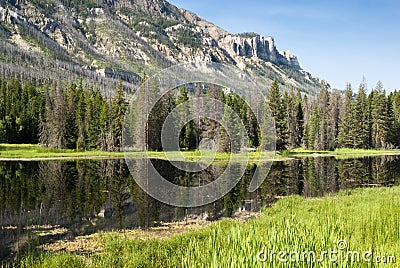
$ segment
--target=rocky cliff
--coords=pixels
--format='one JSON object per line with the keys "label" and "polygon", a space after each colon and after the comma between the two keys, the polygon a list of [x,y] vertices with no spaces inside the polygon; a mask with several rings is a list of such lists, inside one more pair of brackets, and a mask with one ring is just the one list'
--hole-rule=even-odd
{"label": "rocky cliff", "polygon": [[119,79],[123,79],[127,88],[134,89],[139,77],[145,73],[150,75],[160,69],[179,63],[197,61],[210,61],[234,64],[251,75],[256,73],[266,80],[261,81],[268,87],[273,79],[278,79],[284,87],[295,87],[310,93],[316,92],[320,86],[320,80],[314,78],[300,67],[298,59],[288,51],[278,51],[273,37],[266,37],[256,34],[232,34],[186,10],[178,8],[163,0],[109,0],[99,1],[75,0],[71,1],[61,0],[0,0],[0,63],[0,75],[4,76],[11,75],[39,80],[69,80],[75,77],[86,77],[103,89],[109,87]]}
{"label": "rocky cliff", "polygon": [[256,58],[265,61],[280,65],[285,65],[294,69],[295,70],[301,70],[297,57],[289,52],[277,51],[273,37],[264,37],[260,35],[257,35],[251,38],[247,38],[239,36],[229,35],[219,40],[219,46],[224,49],[234,58],[242,57],[251,58]]}

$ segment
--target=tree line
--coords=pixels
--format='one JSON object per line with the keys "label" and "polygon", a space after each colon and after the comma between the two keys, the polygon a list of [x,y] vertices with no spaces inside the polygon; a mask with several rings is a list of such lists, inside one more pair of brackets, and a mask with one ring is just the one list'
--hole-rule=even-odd
{"label": "tree line", "polygon": [[[146,92],[140,91],[137,97],[130,108],[127,131],[127,138],[134,142],[130,145],[135,149],[141,150],[160,151],[164,149],[162,143],[161,134],[164,123],[169,114],[178,106],[187,102],[194,97],[206,97],[209,99],[214,99],[230,107],[230,110],[224,109],[223,117],[216,112],[214,117],[207,118],[202,114],[194,114],[195,119],[188,120],[188,116],[204,108],[193,107],[203,105],[195,101],[189,105],[185,105],[178,115],[174,116],[173,123],[170,127],[183,126],[180,130],[179,139],[179,145],[182,150],[194,150],[198,149],[202,140],[209,139],[213,140],[216,145],[218,150],[224,152],[238,152],[243,146],[260,147],[258,122],[256,117],[242,97],[236,94],[225,94],[220,86],[212,85],[205,85],[201,83],[195,83],[179,88],[177,95],[172,90],[159,97],[157,85],[150,86]],[[245,133],[239,133],[242,122],[249,137],[249,144],[241,144],[241,138]],[[142,111],[146,111],[146,103],[150,106],[153,101],[156,102],[149,114],[147,118]],[[227,130],[223,126],[224,122],[230,125],[231,130],[230,137]],[[218,111],[217,107],[207,107],[210,111]],[[143,134],[145,137],[144,142],[142,138]],[[207,114],[213,114],[213,112]]]}
{"label": "tree line", "polygon": [[277,138],[277,150],[292,149],[298,147],[315,150],[333,150],[337,148],[382,149],[391,149],[400,147],[400,92],[396,91],[387,94],[380,81],[375,86],[368,95],[365,83],[361,83],[355,95],[349,83],[345,91],[329,90],[325,87],[321,89],[315,100],[311,100],[307,95],[302,96],[299,92],[295,94],[293,89],[282,94],[279,90],[279,86],[275,81],[268,94],[268,102],[276,122]]}
{"label": "tree line", "polygon": [[118,151],[122,149],[122,131],[125,114],[128,104],[125,98],[121,82],[117,88],[113,98],[104,97],[99,90],[84,84],[82,80],[65,85],[37,87],[30,83],[24,85],[14,79],[0,81],[0,143],[36,143],[40,142],[42,146],[57,149],[95,150]]}
{"label": "tree line", "polygon": [[34,86],[31,82],[24,85],[22,85],[18,80],[12,79],[8,81],[0,79],[0,143],[38,143],[39,139],[39,127],[44,111],[44,97],[43,90]]}
{"label": "tree line", "polygon": [[[40,143],[46,147],[60,149],[99,150],[118,151],[122,150],[122,132],[126,113],[128,106],[121,83],[116,89],[114,97],[104,97],[98,89],[85,84],[80,80],[63,85],[38,87],[31,83],[23,84],[16,79],[0,80],[0,143]],[[279,83],[275,80],[269,90],[265,101],[275,122],[277,151],[289,150],[300,147],[315,150],[333,150],[337,148],[358,148],[367,149],[378,148],[391,149],[400,147],[400,92],[396,91],[387,94],[380,81],[368,95],[365,83],[359,85],[356,95],[349,84],[345,91],[331,90],[323,86],[316,97],[308,96],[292,89],[288,91],[281,91]],[[260,127],[254,113],[243,99],[237,93],[225,93],[216,86],[197,87],[182,87],[177,95],[171,92],[164,95],[157,103],[151,112],[145,125],[146,149],[158,151],[163,150],[161,140],[161,129],[166,118],[173,109],[193,97],[204,95],[218,100],[230,107],[233,112],[237,114],[241,122],[234,122],[235,118],[225,109],[222,122],[226,121],[233,125],[233,135],[244,135],[234,126],[243,123],[249,139],[249,144],[234,144],[241,141],[236,137],[230,136],[218,120],[199,117],[184,124],[179,139],[181,148],[189,150],[198,149],[201,140],[205,138],[213,139],[221,152],[239,151],[241,147],[257,148],[261,146]],[[132,124],[145,124],[138,118],[134,118]],[[179,120],[184,121],[189,111],[184,111]],[[142,104],[138,103],[130,108],[142,109]],[[144,102],[140,95],[136,102]]]}

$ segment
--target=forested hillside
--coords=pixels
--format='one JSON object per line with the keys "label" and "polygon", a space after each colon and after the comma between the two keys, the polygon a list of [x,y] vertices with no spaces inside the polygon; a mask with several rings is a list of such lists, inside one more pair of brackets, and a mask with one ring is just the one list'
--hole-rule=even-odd
{"label": "forested hillside", "polygon": [[321,81],[302,69],[297,57],[286,51],[278,51],[273,37],[264,37],[258,34],[240,34],[230,33],[186,10],[180,9],[163,0],[142,0],[138,1],[126,0],[103,1],[97,0],[66,1],[54,0],[39,1],[29,0],[1,0],[0,5],[0,77],[7,79],[12,77],[25,81],[29,81],[38,86],[63,81],[70,83],[82,78],[87,80],[104,94],[111,95],[122,79],[124,90],[130,92],[135,90],[144,74],[151,75],[162,69],[178,64],[190,62],[215,62],[234,65],[251,76],[258,77],[258,83],[268,88],[274,79],[278,80],[283,88],[288,89],[292,87],[314,95],[321,85]]}

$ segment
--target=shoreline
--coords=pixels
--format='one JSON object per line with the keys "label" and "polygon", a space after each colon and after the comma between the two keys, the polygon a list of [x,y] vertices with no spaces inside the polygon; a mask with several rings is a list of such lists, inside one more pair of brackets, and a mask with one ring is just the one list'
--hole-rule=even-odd
{"label": "shoreline", "polygon": [[[213,263],[220,267],[230,266],[232,259],[241,260],[242,264],[251,264],[258,265],[257,254],[261,250],[284,250],[292,248],[318,252],[339,248],[339,242],[344,241],[352,251],[362,252],[369,251],[372,243],[378,245],[373,248],[378,256],[389,256],[395,263],[398,252],[398,235],[395,231],[398,226],[399,200],[400,187],[369,188],[345,190],[335,195],[309,199],[294,195],[283,198],[272,206],[262,209],[259,214],[249,219],[224,219],[213,222],[183,221],[176,223],[166,224],[146,230],[127,230],[95,233],[88,236],[77,237],[71,241],[61,241],[51,244],[42,245],[35,253],[31,253],[21,259],[19,263],[29,267],[58,267],[75,264],[87,267],[92,265],[119,266],[115,263],[134,267],[140,264],[146,267],[178,267],[185,263],[189,266],[198,266],[211,267]],[[214,259],[210,259],[210,252],[221,252]],[[271,265],[279,264],[278,260],[272,260]],[[329,265],[329,258],[321,264]],[[350,267],[360,267],[358,262]],[[168,259],[168,265],[164,264]]]}
{"label": "shoreline", "polygon": [[294,160],[306,157],[312,157],[316,158],[321,157],[345,157],[352,158],[373,156],[396,155],[400,155],[400,149],[385,150],[371,149],[337,149],[334,151],[321,151],[307,150],[299,148],[282,152],[261,153],[257,152],[251,152],[247,155],[244,153],[233,154],[225,153],[213,153],[202,155],[200,151],[192,151],[170,152],[168,156],[163,152],[117,152],[95,151],[56,150],[43,148],[36,144],[0,144],[0,161],[51,161],[64,160],[117,159],[124,159],[126,158],[139,159],[143,158],[176,161],[182,161],[182,154],[186,162],[195,162],[211,160],[216,163],[221,162],[263,162],[286,161]]}
{"label": "shoreline", "polygon": [[263,213],[257,212],[243,211],[245,212],[237,212],[231,217],[225,217],[212,221],[187,217],[186,219],[169,222],[160,222],[160,225],[145,229],[145,228],[126,229],[111,231],[99,231],[92,234],[78,236],[71,240],[61,240],[51,243],[41,245],[40,248],[47,251],[56,252],[68,252],[72,253],[81,252],[100,252],[104,249],[99,244],[100,237],[112,234],[116,235],[121,238],[136,239],[143,240],[152,239],[163,240],[168,239],[174,236],[209,227],[216,224],[222,220],[227,220],[237,222],[244,222],[258,217]]}

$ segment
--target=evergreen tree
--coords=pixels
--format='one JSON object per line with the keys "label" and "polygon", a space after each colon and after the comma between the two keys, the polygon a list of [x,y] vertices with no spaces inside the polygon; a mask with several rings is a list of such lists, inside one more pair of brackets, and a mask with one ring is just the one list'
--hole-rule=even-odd
{"label": "evergreen tree", "polygon": [[315,106],[314,109],[313,113],[311,114],[310,121],[307,126],[307,132],[308,136],[307,138],[308,144],[307,148],[312,149],[316,149],[318,148],[317,143],[317,137],[319,136],[320,126],[320,116],[319,111],[317,106]]}
{"label": "evergreen tree", "polygon": [[319,128],[317,132],[316,131],[315,142],[315,149],[320,150],[325,150],[329,149],[329,144],[332,142],[329,140],[328,131],[329,126],[328,123],[329,101],[329,93],[326,87],[324,85],[323,87],[320,91],[318,98],[317,108],[318,110],[318,120],[319,120],[318,124]]}
{"label": "evergreen tree", "polygon": [[385,91],[383,90],[383,86],[380,80],[377,84],[376,88],[372,91],[371,96],[371,105],[372,127],[372,146],[375,148],[386,148],[388,145],[389,131],[390,127],[388,124],[388,120],[387,101]]}
{"label": "evergreen tree", "polygon": [[295,147],[301,147],[303,141],[304,131],[304,120],[303,103],[300,91],[298,91],[296,98],[296,125],[295,132],[296,130],[295,141]]}
{"label": "evergreen tree", "polygon": [[6,85],[6,81],[0,79],[0,104],[1,102],[0,109],[0,142],[4,143],[6,140],[7,130],[5,121],[6,111],[7,98],[6,93],[7,95]]}
{"label": "evergreen tree", "polygon": [[275,121],[276,136],[276,148],[278,151],[282,151],[286,149],[288,132],[287,131],[287,124],[285,106],[284,106],[281,93],[279,89],[278,81],[275,79],[268,93],[267,100],[271,113],[271,114]]}
{"label": "evergreen tree", "polygon": [[111,118],[110,114],[110,110],[111,110],[107,101],[103,100],[102,99],[100,108],[101,106],[99,117],[100,137],[99,136],[100,148],[98,149],[105,151],[109,150],[112,146],[112,137],[110,129],[111,127],[110,118]]}
{"label": "evergreen tree", "polygon": [[366,149],[370,147],[369,137],[370,135],[370,107],[365,89],[365,84],[360,84],[356,99],[354,111],[354,122],[355,126],[354,137],[354,148],[362,148]]}
{"label": "evergreen tree", "polygon": [[294,90],[295,89],[291,88],[290,93],[284,92],[284,95],[283,100],[286,105],[286,118],[288,134],[287,145],[287,149],[293,149],[297,147],[296,140],[298,135],[297,134],[297,129],[296,123],[297,125],[296,116],[297,110],[296,99],[294,94]]}
{"label": "evergreen tree", "polygon": [[254,148],[256,148],[260,146],[260,138],[259,127],[259,123],[255,114],[254,114],[252,109],[246,104],[247,111],[246,112],[247,118],[246,123],[247,121],[246,128],[248,132],[249,140],[249,147]]}
{"label": "evergreen tree", "polygon": [[[244,145],[242,139],[245,133],[241,133],[240,129],[240,125],[246,121],[246,109],[244,100],[240,98],[237,94],[228,94],[225,99],[226,105],[231,109],[225,108],[224,113],[222,119],[222,126],[227,126],[230,128],[221,127],[220,135],[219,150],[223,152],[232,152],[237,153]],[[236,114],[238,116],[233,116]]]}
{"label": "evergreen tree", "polygon": [[393,109],[394,117],[393,129],[392,133],[392,138],[394,145],[398,148],[400,145],[400,92],[396,91],[395,90],[392,94],[391,99]]}
{"label": "evergreen tree", "polygon": [[78,130],[76,116],[76,106],[79,101],[79,98],[77,86],[75,83],[71,83],[69,86],[66,96],[64,97],[66,100],[66,125],[65,130],[66,128],[65,137],[65,143],[66,141],[65,147],[68,149],[76,149],[76,147],[78,136]]}
{"label": "evergreen tree", "polygon": [[[188,122],[188,116],[190,113],[188,105],[185,105],[184,113],[180,115],[180,121],[179,126],[180,124],[181,126],[184,121],[186,123],[182,129],[180,133],[180,147],[187,148],[185,149],[191,150],[195,149],[196,143],[196,139],[194,131],[194,123],[192,119]],[[177,106],[186,102],[189,100],[188,93],[186,87],[181,87],[180,91],[180,95],[178,97],[176,101]]]}
{"label": "evergreen tree", "polygon": [[76,143],[76,149],[79,150],[85,150],[86,148],[87,133],[86,132],[86,109],[87,111],[86,102],[86,97],[85,90],[83,86],[83,82],[80,78],[78,87],[76,93],[76,97],[77,101],[76,105],[75,116],[76,123],[75,124],[77,128],[76,132],[77,136]]}
{"label": "evergreen tree", "polygon": [[386,106],[387,114],[387,125],[388,131],[386,144],[385,148],[388,149],[392,149],[395,147],[396,139],[396,134],[397,128],[394,110],[393,105],[393,100],[392,102],[393,95],[389,95],[387,99],[387,108]]}
{"label": "evergreen tree", "polygon": [[[150,150],[159,151],[163,150],[161,135],[163,126],[166,119],[170,112],[176,107],[175,98],[174,94],[170,91],[168,91],[162,96],[161,96],[153,107],[150,113],[147,121],[146,132],[146,139],[147,149]],[[154,92],[148,92],[146,98],[151,99],[157,99],[158,94],[158,86],[154,84],[153,88]],[[178,123],[173,123],[174,127]]]}
{"label": "evergreen tree", "polygon": [[303,124],[304,128],[303,133],[302,146],[307,149],[309,149],[309,143],[310,127],[310,123],[311,112],[310,103],[306,94],[303,99],[303,112],[304,122]]}
{"label": "evergreen tree", "polygon": [[340,93],[336,90],[333,90],[330,99],[329,103],[328,118],[327,117],[328,125],[328,145],[327,145],[329,150],[333,150],[338,147],[337,146],[337,139],[339,132],[340,111],[341,103],[341,97]]}
{"label": "evergreen tree", "polygon": [[68,123],[68,103],[66,99],[67,94],[64,89],[64,88],[54,84],[53,88],[46,88],[44,92],[45,92],[45,105],[44,120],[42,121],[40,133],[40,142],[43,146],[56,149],[60,149],[67,148],[68,142],[66,139],[67,135]]}
{"label": "evergreen tree", "polygon": [[88,91],[87,100],[87,120],[86,124],[87,132],[87,147],[90,149],[100,149],[101,137],[101,129],[100,116],[102,108],[103,103],[103,99],[99,90],[95,90],[92,88]]}
{"label": "evergreen tree", "polygon": [[111,113],[112,119],[111,126],[113,141],[114,142],[113,147],[116,150],[121,151],[122,149],[122,133],[124,124],[125,116],[128,105],[128,104],[124,97],[124,93],[122,84],[121,80],[118,87],[117,86],[116,94],[112,101],[111,108]]}
{"label": "evergreen tree", "polygon": [[[224,95],[217,86],[203,87],[197,85],[196,96],[204,95],[222,101],[234,111],[225,110],[222,120],[231,126],[232,137],[228,137],[227,130],[220,125],[216,119],[204,119],[200,118],[187,122],[190,107],[187,107],[178,120],[186,123],[180,134],[180,148],[195,149],[201,137],[215,139],[220,151],[239,151],[243,146],[258,147],[261,133],[268,135],[261,146],[265,147],[272,141],[268,119],[269,112],[275,121],[277,150],[292,149],[300,146],[321,150],[331,150],[338,147],[361,148],[394,148],[400,146],[400,92],[394,91],[387,96],[382,84],[378,82],[376,88],[367,96],[365,83],[360,84],[355,99],[350,84],[346,89],[343,101],[340,92],[323,87],[316,100],[300,93],[295,94],[294,89],[281,94],[278,82],[275,80],[268,93],[266,102],[269,106],[269,111],[254,111],[261,114],[262,124],[258,124],[257,118],[246,102],[237,94]],[[102,96],[99,90],[83,84],[82,80],[65,85],[44,86],[40,88],[29,82],[25,83],[14,79],[0,79],[0,142],[15,143],[35,143],[39,141],[44,146],[54,148],[117,150],[122,150],[122,131],[128,106],[120,82],[114,98],[108,99]],[[161,130],[167,116],[176,106],[189,100],[187,89],[182,87],[178,97],[169,92],[164,95],[154,107],[146,124],[143,117],[131,117],[128,123],[132,126],[131,140],[145,133],[146,141],[143,145],[131,144],[143,149],[146,144],[150,150],[162,150],[161,137]],[[140,111],[159,97],[159,90],[157,86],[138,96],[135,103],[128,108]],[[244,124],[249,138],[249,144],[243,144],[239,130],[240,124]],[[236,120],[233,114],[237,114],[240,120]],[[138,126],[142,126],[142,131],[137,131]]]}
{"label": "evergreen tree", "polygon": [[338,137],[338,142],[342,148],[354,148],[354,138],[356,134],[355,131],[355,110],[353,97],[353,93],[350,84],[348,84],[345,92],[345,96],[342,113],[342,120],[340,124],[339,132]]}

